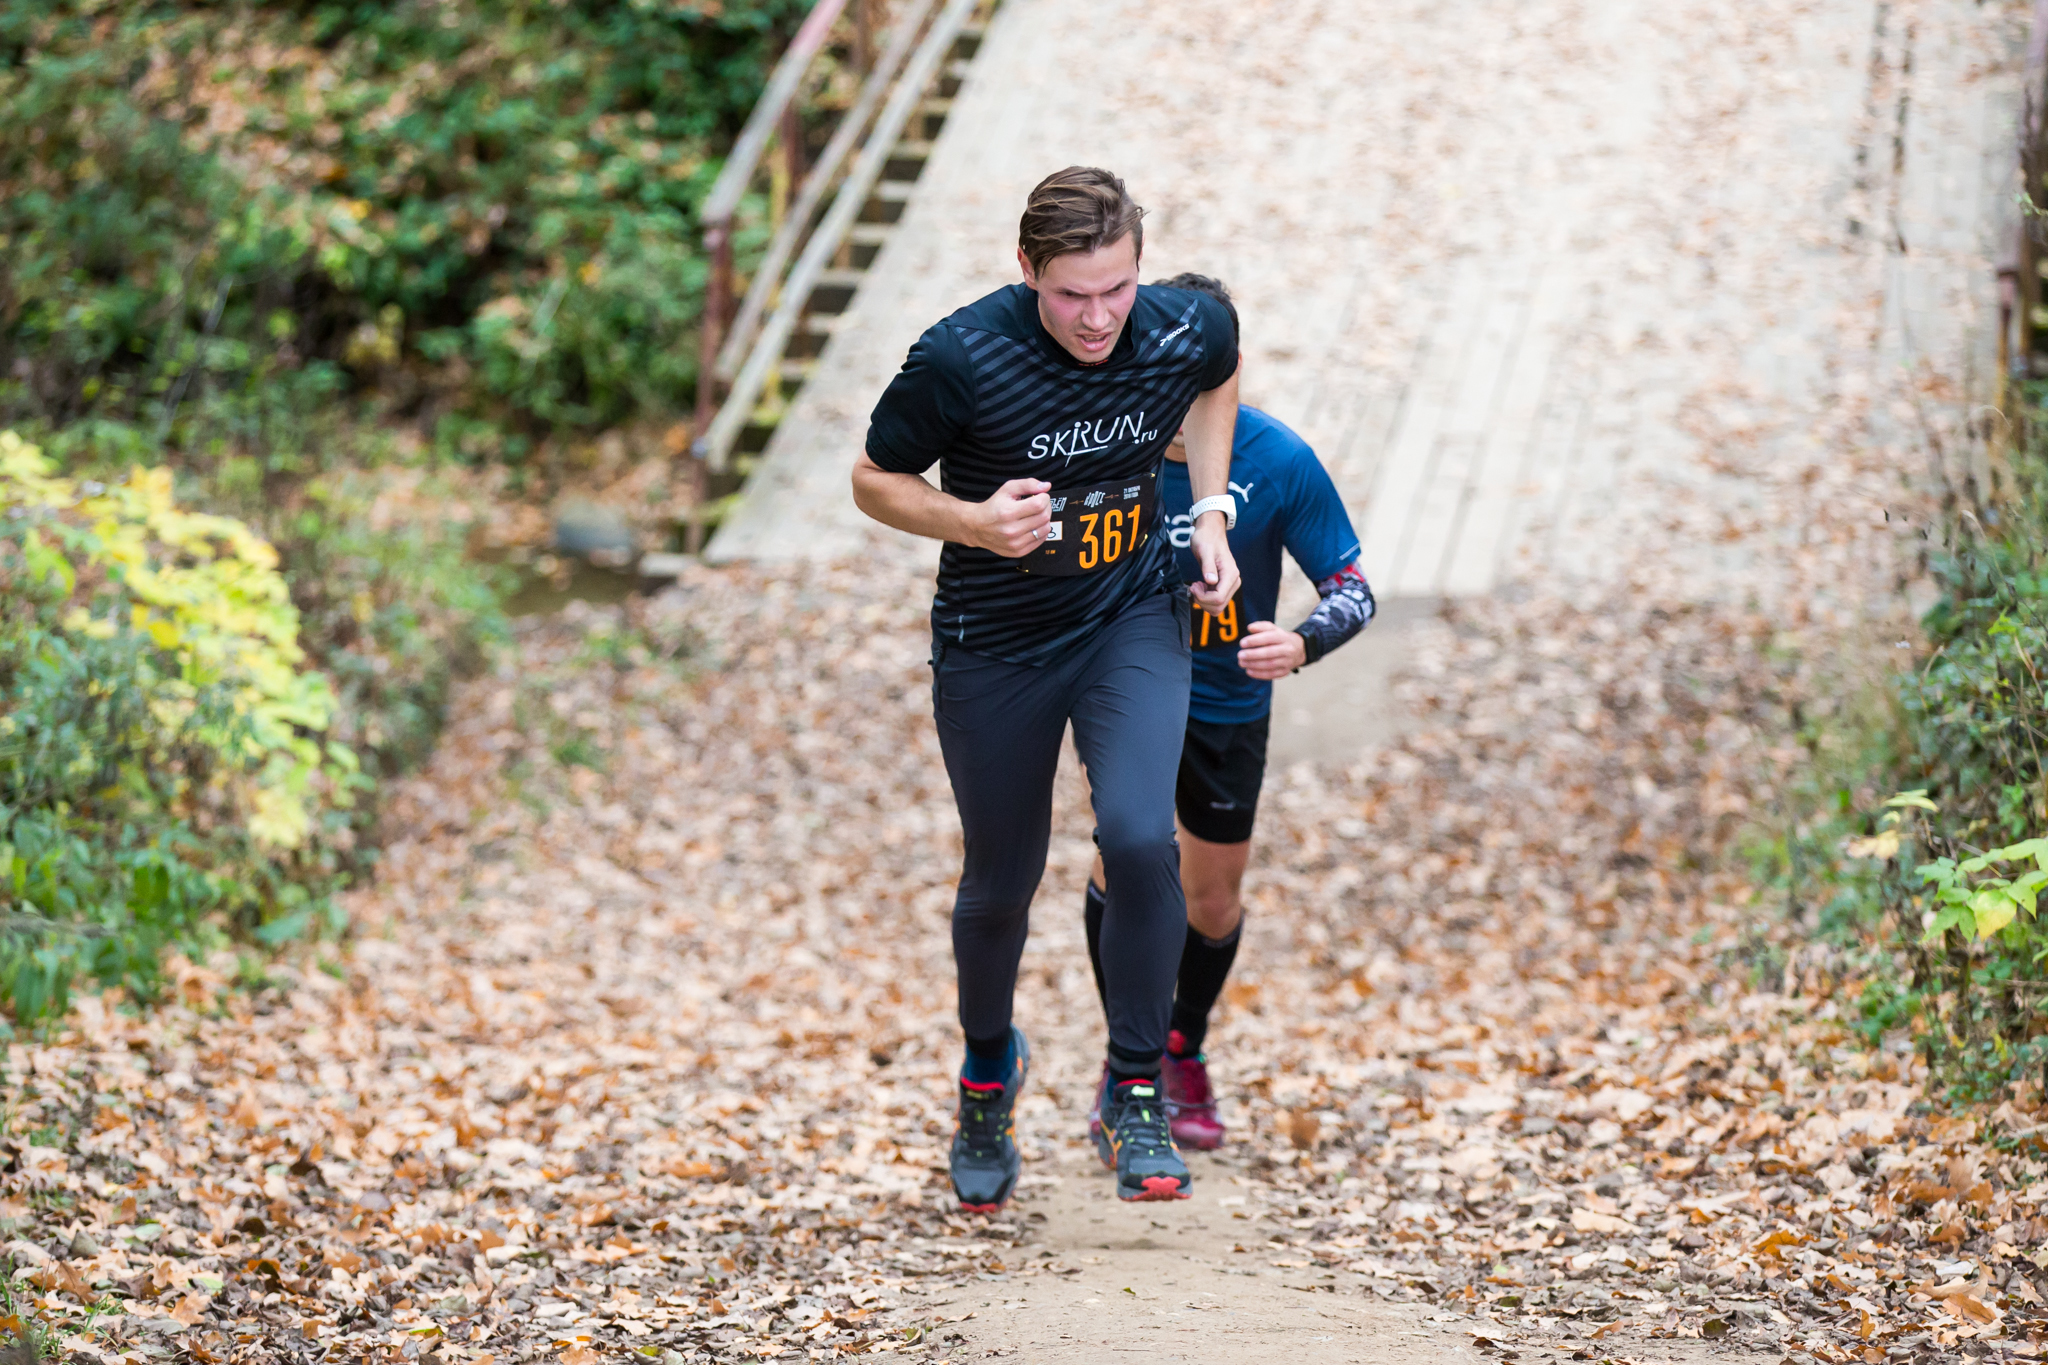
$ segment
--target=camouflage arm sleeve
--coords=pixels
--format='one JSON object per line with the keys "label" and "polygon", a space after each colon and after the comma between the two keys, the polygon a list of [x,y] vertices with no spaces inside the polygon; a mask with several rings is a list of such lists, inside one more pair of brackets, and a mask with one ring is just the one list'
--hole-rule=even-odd
{"label": "camouflage arm sleeve", "polygon": [[1362,631],[1374,617],[1376,609],[1374,596],[1358,562],[1354,561],[1315,585],[1322,602],[1296,629],[1306,644],[1306,663],[1315,662]]}

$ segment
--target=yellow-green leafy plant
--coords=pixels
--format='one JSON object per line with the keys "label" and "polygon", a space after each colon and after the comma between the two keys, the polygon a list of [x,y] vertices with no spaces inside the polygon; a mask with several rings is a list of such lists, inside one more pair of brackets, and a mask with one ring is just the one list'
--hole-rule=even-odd
{"label": "yellow-green leafy plant", "polygon": [[270,545],[239,521],[180,508],[167,470],[140,467],[112,485],[61,477],[34,446],[0,431],[0,911],[0,989],[21,1016],[61,1008],[70,979],[82,973],[148,990],[162,949],[239,926],[275,942],[306,929],[334,881],[332,853],[318,846],[321,830],[339,827],[361,781],[351,749],[326,737],[337,710],[327,678],[308,667],[298,639],[299,620]]}
{"label": "yellow-green leafy plant", "polygon": [[62,629],[105,639],[124,627],[140,631],[178,663],[178,671],[149,701],[167,727],[176,728],[203,687],[225,686],[230,692],[237,731],[200,736],[237,749],[252,764],[240,791],[248,831],[261,845],[288,850],[303,843],[311,827],[313,804],[323,796],[347,804],[355,757],[347,747],[318,741],[334,718],[334,699],[326,677],[306,669],[298,640],[298,617],[271,546],[235,519],[178,508],[169,468],[136,468],[124,482],[110,486],[59,477],[40,451],[11,432],[0,432],[0,504],[18,522],[27,574],[60,587],[68,599],[102,586],[91,601],[73,601],[61,618]]}

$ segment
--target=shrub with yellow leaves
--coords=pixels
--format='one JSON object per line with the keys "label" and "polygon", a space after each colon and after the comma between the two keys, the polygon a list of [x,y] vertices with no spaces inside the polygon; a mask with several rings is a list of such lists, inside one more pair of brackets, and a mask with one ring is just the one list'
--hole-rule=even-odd
{"label": "shrub with yellow leaves", "polygon": [[63,478],[35,446],[0,431],[0,770],[0,982],[19,1014],[61,1007],[67,982],[81,970],[148,989],[160,949],[235,920],[273,942],[303,932],[318,911],[333,862],[311,846],[323,815],[348,808],[362,782],[352,750],[326,737],[337,710],[328,679],[308,667],[298,639],[299,619],[271,546],[239,520],[180,508],[168,468],[138,468],[114,485]]}

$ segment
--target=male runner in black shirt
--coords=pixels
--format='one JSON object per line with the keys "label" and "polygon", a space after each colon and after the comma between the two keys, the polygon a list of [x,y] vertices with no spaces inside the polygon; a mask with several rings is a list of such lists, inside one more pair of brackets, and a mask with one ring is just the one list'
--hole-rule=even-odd
{"label": "male runner in black shirt", "polygon": [[[1235,330],[1226,310],[1207,295],[1138,284],[1143,215],[1116,176],[1096,168],[1068,167],[1034,188],[1019,226],[1022,281],[965,307],[925,332],[877,405],[852,481],[857,506],[886,525],[944,541],[932,614],[935,719],[964,830],[965,858],[952,919],[961,1022],[968,1043],[950,1168],[962,1206],[992,1212],[1012,1194],[1020,1169],[1011,1113],[1028,1068],[1028,1046],[1011,1017],[1016,973],[1048,847],[1052,784],[1068,722],[1089,778],[1101,854],[1116,897],[1101,932],[1110,1079],[1101,1146],[1124,1200],[1186,1198],[1192,1180],[1172,1141],[1157,1081],[1186,923],[1174,827],[1174,790],[1190,688],[1187,608],[1158,519],[1159,467],[1177,429],[1185,431],[1193,493],[1191,546],[1202,577],[1190,590],[1204,610],[1222,611],[1238,588],[1226,532],[1236,513],[1226,485],[1237,402]],[[941,490],[920,477],[937,462]]]}

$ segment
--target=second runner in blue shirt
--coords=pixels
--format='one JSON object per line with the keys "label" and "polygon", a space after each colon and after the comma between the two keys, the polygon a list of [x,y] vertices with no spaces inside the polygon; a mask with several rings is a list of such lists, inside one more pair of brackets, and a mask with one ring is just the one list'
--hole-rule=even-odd
{"label": "second runner in blue shirt", "polygon": [[[1316,660],[1362,630],[1374,615],[1375,602],[1357,561],[1361,545],[1335,487],[1307,443],[1277,420],[1253,408],[1239,407],[1229,469],[1229,487],[1236,500],[1237,521],[1227,537],[1243,581],[1222,614],[1198,613],[1191,623],[1192,689],[1176,783],[1181,870],[1190,922],[1178,972],[1162,1075],[1170,1108],[1171,1132],[1180,1147],[1215,1148],[1225,1137],[1203,1053],[1208,1020],[1237,952],[1242,914],[1241,888],[1265,766],[1273,679]],[[1159,482],[1161,525],[1188,575],[1192,494],[1184,450],[1173,444]],[[1275,623],[1283,548],[1316,586],[1321,600],[1314,612],[1291,631]],[[1100,987],[1100,926],[1119,888],[1105,882],[1099,862],[1087,894],[1085,924]],[[1207,277],[1183,275],[1165,282],[1166,287],[1206,296],[1228,310],[1234,333],[1237,314],[1223,285]]]}

